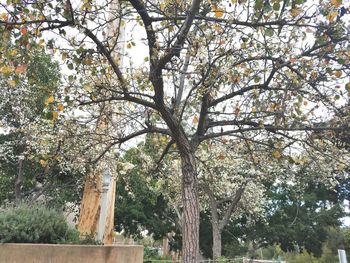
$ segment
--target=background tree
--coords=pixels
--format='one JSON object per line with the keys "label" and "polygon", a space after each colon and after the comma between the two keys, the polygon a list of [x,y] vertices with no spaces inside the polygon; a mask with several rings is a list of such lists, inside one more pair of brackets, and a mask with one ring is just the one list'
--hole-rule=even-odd
{"label": "background tree", "polygon": [[[197,152],[197,157],[200,161],[199,170],[199,181],[201,192],[201,206],[203,211],[210,210],[210,216],[213,242],[212,243],[212,255],[214,259],[220,258],[222,250],[222,233],[227,225],[236,217],[244,214],[254,217],[259,217],[263,212],[265,200],[264,196],[265,188],[262,180],[269,180],[273,181],[274,175],[277,171],[273,171],[267,164],[262,167],[252,159],[251,153],[248,149],[244,141],[239,142],[237,139],[232,146],[230,140],[224,144],[217,144],[213,143]],[[264,167],[270,168],[264,171]],[[232,167],[237,167],[233,170],[232,171]],[[264,159],[261,155],[261,161]]]}
{"label": "background tree", "polygon": [[[225,136],[242,137],[254,143],[259,143],[265,138],[274,158],[279,159],[287,156],[293,147],[299,148],[307,144],[311,145],[310,131],[348,131],[348,124],[341,121],[336,126],[318,125],[343,114],[341,106],[347,98],[347,86],[341,84],[349,74],[348,31],[346,24],[348,7],[340,1],[321,2],[318,6],[311,1],[242,1],[230,3],[223,1],[211,2],[196,0],[189,2],[128,0],[117,10],[108,8],[110,1],[73,3],[69,0],[56,3],[48,1],[31,3],[21,2],[8,3],[1,1],[4,11],[0,21],[9,36],[23,48],[31,49],[32,43],[40,43],[41,33],[52,30],[64,41],[49,40],[46,45],[54,51],[58,50],[72,72],[67,83],[77,107],[82,105],[90,116],[89,125],[97,120],[97,104],[113,103],[115,114],[120,117],[106,131],[105,141],[97,140],[99,144],[97,157],[92,162],[122,143],[146,133],[160,133],[168,136],[169,146],[175,143],[181,160],[183,215],[182,225],[184,262],[197,262],[199,251],[199,211],[197,165],[195,153],[202,142],[211,139],[219,139]],[[130,50],[135,46],[146,47],[148,51],[147,57],[138,65],[132,63],[125,67],[118,64],[118,57],[113,57],[112,50],[117,46],[116,37],[120,31],[116,27],[115,36],[104,37],[109,24],[122,19],[132,28],[127,46]],[[5,65],[0,70],[10,78],[16,73]],[[145,34],[140,40],[131,38],[138,32],[140,27]]]}
{"label": "background tree", "polygon": [[[53,124],[64,107],[62,103],[56,102],[53,95],[60,92],[61,76],[58,62],[53,61],[51,56],[35,45],[29,50],[21,47],[20,41],[10,42],[8,31],[1,28],[4,40],[7,45],[3,45],[1,51],[3,55],[1,63],[2,74],[0,78],[0,92],[5,95],[0,98],[0,168],[1,192],[0,203],[28,201],[34,201],[44,194],[47,202],[63,207],[65,202],[78,202],[80,193],[77,189],[81,189],[78,182],[83,175],[73,171],[64,171],[59,167],[57,154],[59,143],[48,142],[43,146],[47,149],[46,154],[39,153],[36,145],[41,138],[36,138],[39,130],[43,130],[48,133],[55,128]],[[52,158],[50,165],[48,165],[49,151]]]}

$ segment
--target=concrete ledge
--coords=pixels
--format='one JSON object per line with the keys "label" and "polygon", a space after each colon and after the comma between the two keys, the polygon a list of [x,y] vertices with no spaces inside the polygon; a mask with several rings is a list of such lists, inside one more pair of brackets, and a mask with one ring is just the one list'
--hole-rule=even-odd
{"label": "concrete ledge", "polygon": [[0,263],[78,263],[143,263],[143,246],[127,245],[109,245],[103,246],[81,245],[69,245],[47,244],[14,244],[6,243],[4,244],[0,244]]}

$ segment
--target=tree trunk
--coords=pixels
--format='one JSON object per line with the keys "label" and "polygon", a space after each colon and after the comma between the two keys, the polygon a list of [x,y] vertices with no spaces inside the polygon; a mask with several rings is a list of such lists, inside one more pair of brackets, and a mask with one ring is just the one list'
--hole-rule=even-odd
{"label": "tree trunk", "polygon": [[217,224],[213,223],[212,225],[213,231],[212,233],[213,237],[213,248],[212,246],[213,259],[215,260],[221,257],[222,249],[222,231]]}
{"label": "tree trunk", "polygon": [[198,263],[199,251],[199,213],[198,190],[198,186],[196,166],[196,162],[195,157],[193,153],[187,152],[188,153],[181,153],[182,183],[183,215],[182,226],[182,259],[184,263]]}
{"label": "tree trunk", "polygon": [[22,190],[23,174],[23,164],[24,160],[21,158],[19,158],[18,163],[18,171],[15,182],[15,200],[16,204],[19,204],[21,202],[22,196]]}

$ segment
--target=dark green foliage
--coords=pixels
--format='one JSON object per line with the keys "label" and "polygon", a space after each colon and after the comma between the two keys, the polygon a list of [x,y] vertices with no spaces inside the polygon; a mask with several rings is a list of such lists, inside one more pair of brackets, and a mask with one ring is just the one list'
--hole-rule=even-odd
{"label": "dark green foliage", "polygon": [[144,262],[151,262],[151,260],[158,259],[159,257],[158,251],[156,249],[149,247],[145,246],[144,249]]}
{"label": "dark green foliage", "polygon": [[42,206],[35,206],[31,207],[22,205],[22,206],[15,208],[11,208],[0,212],[0,242],[3,243],[68,243],[73,242],[75,243],[79,241],[79,235],[77,231],[69,228],[63,214],[55,210],[46,208]]}
{"label": "dark green foliage", "polygon": [[166,257],[160,256],[157,249],[152,247],[145,246],[144,249],[144,263],[151,263],[155,261],[159,262],[160,263],[165,263],[172,262],[171,256]]}
{"label": "dark green foliage", "polygon": [[[167,181],[164,175],[157,170],[146,168],[143,162],[146,161],[140,156],[140,151],[144,151],[147,155],[151,156],[153,160],[159,160],[160,152],[156,145],[152,144],[152,137],[148,136],[145,144],[141,144],[136,148],[130,150],[123,156],[123,161],[134,164],[134,168],[128,171],[126,175],[120,175],[117,184],[117,192],[115,214],[115,222],[117,231],[123,231],[127,236],[131,235],[135,238],[142,238],[141,232],[147,230],[148,235],[150,235],[156,240],[161,239],[169,233],[173,233],[172,238],[169,243],[171,250],[176,251],[181,249],[181,239],[180,228],[178,218],[171,204],[168,199],[157,186],[159,180]],[[172,185],[164,186],[165,187],[171,189]]]}
{"label": "dark green foliage", "polygon": [[135,165],[135,168],[128,172],[128,175],[124,177],[120,176],[118,179],[117,190],[115,221],[117,225],[117,230],[124,230],[127,235],[132,235],[135,237],[142,238],[141,231],[147,229],[150,235],[152,233],[155,239],[160,239],[168,233],[174,230],[174,221],[175,215],[173,215],[164,196],[160,193],[155,191],[151,188],[156,182],[156,176],[151,174],[149,171],[145,171],[140,168],[142,161],[136,148],[128,152],[123,159]]}
{"label": "dark green foliage", "polygon": [[200,246],[200,250],[202,254],[205,258],[212,258],[212,231],[212,225],[210,219],[209,212],[205,213],[206,212],[201,212],[200,215],[200,233],[199,231],[200,240],[199,244]]}
{"label": "dark green foliage", "polygon": [[[297,253],[304,251],[318,257],[325,253],[325,245],[330,251],[329,257],[334,257],[337,253],[337,249],[342,247],[342,242],[330,236],[336,236],[340,239],[339,234],[335,234],[329,230],[338,229],[341,224],[340,219],[345,216],[342,206],[348,192],[348,182],[339,179],[339,185],[337,191],[328,190],[323,184],[305,181],[305,190],[302,192],[297,192],[292,186],[280,184],[267,185],[268,202],[266,204],[266,216],[264,220],[260,220],[252,221],[249,216],[242,213],[239,218],[232,220],[230,224],[225,227],[222,234],[222,254],[230,259],[238,256],[255,255],[258,249],[262,247],[269,247],[277,244],[282,250]],[[200,239],[200,245],[201,251],[205,257],[211,258],[212,235],[211,231],[210,212],[201,212]]]}
{"label": "dark green foliage", "polygon": [[123,229],[127,234],[131,234],[138,237],[141,237],[141,227],[142,227],[153,233],[156,239],[161,238],[167,233],[171,231],[171,226],[169,226],[169,220],[166,216],[167,205],[162,195],[157,195],[149,189],[145,183],[143,178],[135,174],[131,174],[128,183],[132,188],[132,192],[127,191],[125,188],[126,183],[124,178],[118,179],[118,187],[117,191],[118,195],[116,205],[116,222],[118,225],[118,230]]}
{"label": "dark green foliage", "polygon": [[290,186],[284,185],[278,185],[270,186],[269,195],[269,200],[267,210],[267,222],[257,222],[254,227],[244,230],[247,235],[251,238],[262,245],[268,245],[279,244],[283,251],[295,251],[296,246],[301,253],[303,249],[317,257],[321,257],[323,244],[327,239],[328,235],[327,231],[330,226],[341,226],[340,219],[345,216],[342,205],[342,201],[334,191],[329,190],[323,185],[319,183],[308,182],[308,183],[303,193],[296,193]]}

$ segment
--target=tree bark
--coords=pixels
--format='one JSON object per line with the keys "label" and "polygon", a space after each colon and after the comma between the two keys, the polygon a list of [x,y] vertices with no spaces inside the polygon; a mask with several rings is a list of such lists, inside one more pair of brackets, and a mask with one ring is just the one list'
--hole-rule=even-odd
{"label": "tree bark", "polygon": [[208,196],[210,201],[211,211],[212,221],[211,219],[212,227],[212,239],[213,243],[212,248],[212,252],[213,258],[214,260],[220,257],[221,257],[222,249],[222,236],[221,238],[222,230],[221,223],[219,219],[218,208],[218,204],[215,198],[214,194],[209,187],[205,185],[203,188],[206,193]]}
{"label": "tree bark", "polygon": [[222,251],[222,230],[217,224],[213,223],[212,225],[213,231],[212,230],[213,240],[213,248],[212,246],[213,259],[215,260],[221,257]]}
{"label": "tree bark", "polygon": [[196,166],[196,162],[195,157],[193,153],[187,152],[188,153],[181,153],[182,183],[183,215],[182,226],[182,261],[185,263],[198,263],[199,251],[199,213],[198,190],[198,184]]}
{"label": "tree bark", "polygon": [[23,164],[24,160],[21,158],[19,158],[18,163],[18,171],[15,182],[15,200],[16,204],[19,204],[21,202],[22,198],[22,190],[23,174]]}

